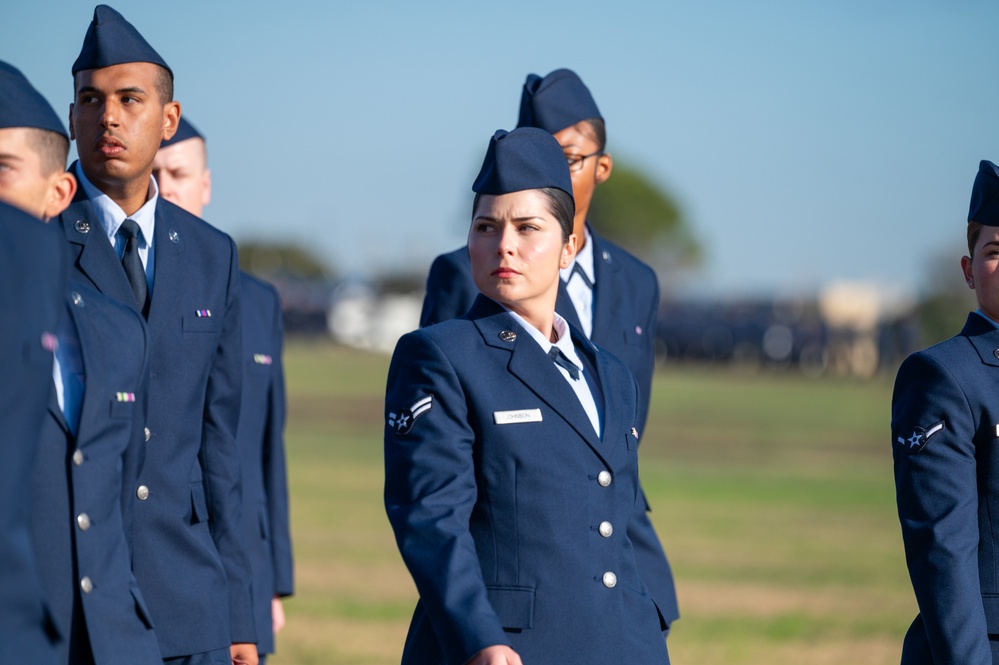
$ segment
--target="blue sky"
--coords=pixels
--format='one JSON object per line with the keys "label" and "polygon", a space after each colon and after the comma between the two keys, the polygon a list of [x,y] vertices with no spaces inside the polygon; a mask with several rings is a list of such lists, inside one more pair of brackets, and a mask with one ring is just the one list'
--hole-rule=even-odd
{"label": "blue sky", "polygon": [[[971,186],[980,158],[999,160],[999,91],[994,44],[999,24],[999,4],[991,0],[909,0],[634,2],[508,2],[499,7],[469,2],[192,2],[153,3],[128,0],[111,3],[135,25],[173,68],[182,109],[207,136],[215,190],[206,218],[238,239],[288,240],[308,245],[342,272],[366,274],[403,267],[422,272],[435,255],[463,244],[471,199],[470,186],[492,131],[514,125],[525,75],[572,67],[586,80],[608,123],[609,148],[617,160],[641,167],[679,202],[706,251],[704,266],[681,290],[718,294],[811,291],[837,280],[862,280],[913,292],[925,286],[927,264],[942,252],[952,254],[956,277]],[[79,50],[94,4],[67,0],[38,0],[5,6],[0,24],[0,58],[17,65],[64,116],[72,96],[71,65]]]}

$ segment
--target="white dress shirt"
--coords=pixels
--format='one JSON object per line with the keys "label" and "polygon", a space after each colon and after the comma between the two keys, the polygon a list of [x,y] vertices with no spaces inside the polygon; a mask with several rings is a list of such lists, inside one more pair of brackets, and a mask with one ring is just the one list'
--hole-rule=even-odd
{"label": "white dress shirt", "polygon": [[592,335],[594,294],[593,290],[579,275],[574,272],[574,266],[578,264],[580,269],[584,272],[594,286],[596,282],[593,253],[593,244],[588,229],[584,231],[585,243],[582,249],[577,253],[573,262],[566,268],[560,270],[560,276],[577,313],[582,330],[589,339]]}
{"label": "white dress shirt", "polygon": [[559,339],[553,344],[536,328],[516,313],[506,308],[511,315],[541,347],[543,351],[547,354],[553,346],[559,349],[568,360],[579,369],[579,378],[573,379],[567,370],[553,362],[575,393],[581,405],[589,418],[598,438],[602,437],[599,412],[589,386],[583,374],[585,369],[576,352],[572,341],[568,324],[558,313],[554,314],[553,327]]}

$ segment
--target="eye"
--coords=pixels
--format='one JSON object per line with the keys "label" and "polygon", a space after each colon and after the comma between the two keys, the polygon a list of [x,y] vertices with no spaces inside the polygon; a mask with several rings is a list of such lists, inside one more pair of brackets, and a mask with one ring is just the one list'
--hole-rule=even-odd
{"label": "eye", "polygon": [[478,222],[473,226],[474,230],[478,233],[486,233],[492,231],[493,227],[490,223],[486,222]]}
{"label": "eye", "polygon": [[522,233],[528,233],[540,230],[538,226],[534,224],[530,223],[523,223],[518,226],[518,231]]}

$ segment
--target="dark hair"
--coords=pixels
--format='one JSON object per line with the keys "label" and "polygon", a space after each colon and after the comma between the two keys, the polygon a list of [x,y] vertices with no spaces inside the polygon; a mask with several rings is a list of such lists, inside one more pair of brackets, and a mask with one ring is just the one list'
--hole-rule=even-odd
{"label": "dark hair", "polygon": [[600,151],[603,152],[606,146],[606,127],[603,119],[599,118],[591,118],[583,121],[590,126],[593,131],[593,138],[597,144]]}
{"label": "dark hair", "polygon": [[[575,206],[573,196],[559,188],[551,187],[536,189],[548,198],[549,211],[557,220],[561,229],[563,242],[567,242],[569,237],[573,231],[574,225]],[[482,194],[476,192],[473,202],[472,210],[473,218],[478,207]]]}
{"label": "dark hair", "polygon": [[158,71],[155,83],[155,88],[162,104],[166,104],[173,101],[174,87],[173,75],[166,69],[158,65]]}
{"label": "dark hair", "polygon": [[56,172],[65,170],[69,149],[69,142],[66,136],[59,133],[38,128],[26,128],[28,131],[27,140],[30,147],[39,157],[43,176],[49,176]]}
{"label": "dark hair", "polygon": [[969,257],[973,258],[974,248],[977,243],[978,238],[984,225],[974,221],[969,221],[967,228],[967,237],[969,252]]}

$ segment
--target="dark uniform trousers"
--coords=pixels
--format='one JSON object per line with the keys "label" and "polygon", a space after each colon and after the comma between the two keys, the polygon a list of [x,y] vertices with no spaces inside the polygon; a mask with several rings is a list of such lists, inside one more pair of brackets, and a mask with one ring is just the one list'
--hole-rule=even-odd
{"label": "dark uniform trousers", "polygon": [[[620,358],[635,376],[639,387],[639,415],[636,425],[641,435],[647,419],[652,380],[655,366],[655,337],[659,304],[658,282],[653,270],[629,253],[598,235],[593,229],[589,228],[593,248],[595,279],[594,304],[591,340]],[[420,325],[425,326],[455,318],[466,312],[478,293],[473,281],[467,247],[463,247],[449,253],[438,256],[432,264],[428,278]],[[649,508],[643,493],[642,505],[627,528],[635,547],[640,570],[669,623],[680,617],[671,567],[648,515]],[[579,327],[579,317],[563,283],[560,279],[556,311],[572,325]]]}
{"label": "dark uniform trousers", "polygon": [[47,665],[59,662],[56,646],[59,637],[43,595],[30,538],[30,508],[25,498],[29,493],[40,428],[52,390],[53,351],[59,317],[62,311],[66,272],[64,268],[64,247],[58,229],[0,202],[0,311],[4,312],[0,335],[0,440],[3,462],[0,466],[0,645],[0,662]]}
{"label": "dark uniform trousers", "polygon": [[385,460],[385,504],[398,546],[421,594],[402,655],[404,665],[449,663],[459,665],[485,646],[508,643],[528,663],[626,663],[637,665],[669,663],[661,630],[666,626],[637,568],[626,526],[640,500],[637,476],[637,389],[633,376],[618,359],[588,342],[577,330],[571,333],[585,365],[593,366],[604,400],[602,438],[597,436],[575,393],[542,348],[497,304],[481,295],[466,316],[411,333],[400,340],[390,366],[386,399]]}
{"label": "dark uniform trousers", "polygon": [[244,535],[252,576],[255,619],[258,630],[258,650],[261,655],[275,652],[271,609],[273,596],[290,596],[294,591],[292,549],[290,535],[287,479],[284,445],[284,429],[286,408],[282,358],[283,331],[279,296],[272,286],[245,273],[241,273],[242,327],[244,364],[241,414],[237,435],[242,464]]}
{"label": "dark uniform trousers", "polygon": [[65,312],[76,331],[85,372],[85,388],[76,435],[70,430],[54,394],[42,426],[30,497],[32,538],[45,590],[61,633],[69,637],[60,644],[60,661],[79,664],[159,665],[161,658],[150,615],[132,572],[130,547],[127,541],[134,509],[146,494],[138,479],[145,452],[146,393],[148,382],[146,326],[140,314],[71,279],[65,298]]}
{"label": "dark uniform trousers", "polygon": [[[242,364],[238,263],[235,245],[229,237],[164,199],[157,200],[154,237],[155,271],[147,322],[150,350],[149,414],[147,425],[150,434],[140,483],[148,488],[149,496],[135,507],[133,568],[153,621],[164,659],[226,651],[231,643],[256,641],[251,599],[249,567],[243,549],[243,521],[240,488],[240,458],[234,437],[239,416]],[[82,192],[59,218],[70,247],[73,272],[78,278],[109,297],[137,308],[125,274],[92,206]]]}
{"label": "dark uniform trousers", "polygon": [[979,314],[971,314],[959,335],[909,357],[898,370],[892,404],[892,437],[897,503],[908,569],[920,612],[904,639],[902,664],[999,664],[999,513],[999,330]]}

